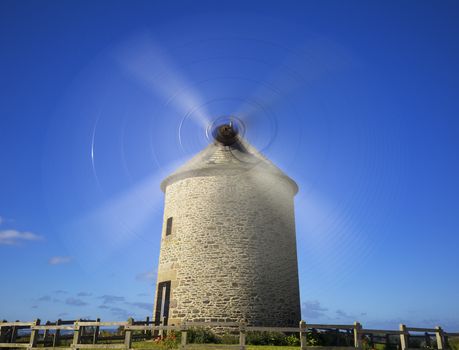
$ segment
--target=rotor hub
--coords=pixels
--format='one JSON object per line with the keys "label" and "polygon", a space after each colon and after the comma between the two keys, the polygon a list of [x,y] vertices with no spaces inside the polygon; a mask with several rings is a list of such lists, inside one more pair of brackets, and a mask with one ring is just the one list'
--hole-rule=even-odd
{"label": "rotor hub", "polygon": [[235,128],[234,129],[232,124],[224,124],[217,127],[216,130],[214,137],[216,140],[224,145],[228,146],[236,142],[238,133],[236,129]]}
{"label": "rotor hub", "polygon": [[211,134],[215,140],[222,145],[229,146],[237,142],[240,133],[244,131],[244,126],[242,122],[238,119],[234,117],[221,117],[214,121],[210,127]]}

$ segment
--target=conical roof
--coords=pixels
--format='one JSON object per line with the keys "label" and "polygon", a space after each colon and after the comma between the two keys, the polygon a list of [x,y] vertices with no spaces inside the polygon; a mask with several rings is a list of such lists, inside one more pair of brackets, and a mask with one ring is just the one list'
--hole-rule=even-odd
{"label": "conical roof", "polygon": [[246,141],[238,137],[236,141],[230,145],[226,145],[216,140],[215,142],[211,144],[174,172],[163,180],[161,184],[162,191],[165,192],[167,186],[179,180],[192,177],[223,175],[235,175],[247,171],[253,171],[267,173],[280,177],[286,180],[290,183],[295,194],[298,192],[298,187],[294,180],[293,180]]}

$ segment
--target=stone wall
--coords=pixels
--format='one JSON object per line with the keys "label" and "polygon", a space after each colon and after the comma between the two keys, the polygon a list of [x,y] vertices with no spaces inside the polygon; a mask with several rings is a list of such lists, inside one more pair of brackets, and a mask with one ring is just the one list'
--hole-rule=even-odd
{"label": "stone wall", "polygon": [[[177,181],[167,186],[165,194],[165,210],[157,282],[171,280],[171,299],[169,317],[169,325],[185,319],[192,321],[236,321],[244,317],[252,325],[279,326],[297,326],[300,319],[300,307],[293,200],[294,192],[287,180],[281,177],[244,170],[238,175],[192,177]],[[172,235],[165,235],[167,217],[173,217]]]}

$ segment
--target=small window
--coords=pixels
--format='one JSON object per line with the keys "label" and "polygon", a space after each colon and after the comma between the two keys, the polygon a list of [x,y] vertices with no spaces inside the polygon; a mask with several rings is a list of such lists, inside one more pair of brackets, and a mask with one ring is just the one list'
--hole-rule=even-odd
{"label": "small window", "polygon": [[167,219],[166,230],[166,236],[170,235],[172,232],[172,223],[173,219],[174,218],[170,217]]}

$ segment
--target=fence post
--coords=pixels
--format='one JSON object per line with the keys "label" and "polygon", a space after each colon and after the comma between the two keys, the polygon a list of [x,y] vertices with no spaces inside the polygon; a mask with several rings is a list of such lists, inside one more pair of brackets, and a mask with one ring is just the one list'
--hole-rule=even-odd
{"label": "fence post", "polygon": [[307,329],[306,322],[302,320],[301,320],[299,324],[300,332],[300,348],[301,350],[305,350],[307,345]]}
{"label": "fence post", "polygon": [[80,326],[78,321],[75,321],[74,324],[74,330],[72,346],[73,349],[77,349],[80,342],[81,336],[81,326]]}
{"label": "fence post", "polygon": [[181,344],[180,348],[183,350],[186,348],[187,340],[187,331],[186,320],[184,320],[181,324]]}
{"label": "fence post", "polygon": [[[99,333],[100,327],[99,325],[98,325],[94,327],[93,340],[93,344],[96,344],[98,340]],[[97,317],[96,322],[100,322],[100,318],[98,318]]]}
{"label": "fence post", "polygon": [[[15,343],[16,341],[18,329],[16,326],[12,326],[11,331],[10,343]],[[19,320],[15,321],[18,322],[18,321]]]}
{"label": "fence post", "polygon": [[353,328],[354,336],[354,347],[360,349],[362,348],[361,333],[361,331],[362,327],[360,323],[356,321],[355,323],[354,321],[354,330]]}
{"label": "fence post", "polygon": [[[60,344],[60,329],[56,329],[53,338],[53,347],[59,346]],[[59,325],[61,325],[62,320],[60,319],[58,319],[56,323],[57,327]]]}
{"label": "fence post", "polygon": [[[149,330],[145,329],[144,332],[145,337],[147,338],[151,338],[151,332]],[[149,324],[149,320],[150,320],[149,316],[147,316],[145,321],[145,325],[148,326]]]}
{"label": "fence post", "polygon": [[[29,345],[29,349],[37,346],[38,336],[38,332],[40,331],[36,329],[32,329],[31,332]],[[33,326],[31,327],[40,325],[40,319],[36,319],[32,325]]]}
{"label": "fence post", "polygon": [[425,340],[426,347],[429,348],[431,347],[431,340],[430,336],[428,332],[425,332],[424,336]]}
{"label": "fence post", "polygon": [[[161,328],[159,331],[159,337],[162,338],[163,338],[164,333],[164,329]],[[165,318],[163,315],[160,319],[160,326],[164,326],[164,322]]]}
{"label": "fence post", "polygon": [[409,346],[408,332],[406,329],[406,325],[402,324],[400,324],[399,329],[401,333],[400,332],[400,336],[401,350],[407,350]]}
{"label": "fence post", "polygon": [[0,343],[5,343],[6,341],[5,336],[7,333],[7,327],[3,327],[2,324],[4,322],[8,322],[5,320],[1,321],[0,322]]}
{"label": "fence post", "polygon": [[240,321],[239,325],[239,329],[240,333],[239,340],[240,350],[245,350],[246,348],[246,322],[244,321]]}
{"label": "fence post", "polygon": [[[85,336],[86,330],[86,326],[80,326],[79,333],[79,342],[81,343],[82,338]],[[79,321],[84,321],[82,322],[87,321],[85,320],[81,318],[80,317]]]}
{"label": "fence post", "polygon": [[[43,333],[43,342],[44,346],[46,346],[45,343],[46,343],[46,339],[49,335],[49,329],[45,329]],[[51,323],[49,320],[44,324],[47,325],[51,325]]]}
{"label": "fence post", "polygon": [[350,345],[351,334],[351,330],[347,329],[346,328],[345,343],[348,348]]}
{"label": "fence post", "polygon": [[445,349],[444,334],[444,333],[441,327],[439,326],[437,326],[436,329],[436,334],[437,348],[438,350],[442,350]]}
{"label": "fence post", "polygon": [[[126,326],[125,328],[125,349],[128,350],[132,347],[132,332],[130,329],[126,329]],[[127,326],[128,326],[132,325],[134,321],[133,318],[129,318],[127,322]]]}

